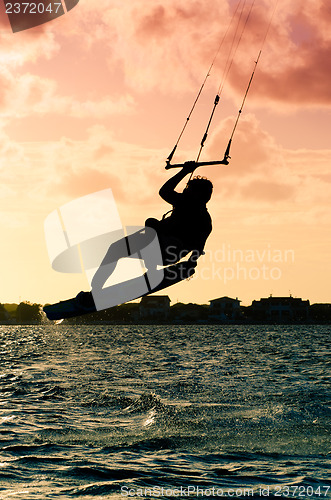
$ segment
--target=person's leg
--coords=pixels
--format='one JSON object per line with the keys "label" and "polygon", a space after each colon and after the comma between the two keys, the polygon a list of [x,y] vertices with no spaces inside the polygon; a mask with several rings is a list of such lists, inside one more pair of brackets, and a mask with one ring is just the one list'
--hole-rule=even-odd
{"label": "person's leg", "polygon": [[[144,260],[145,266],[148,268],[155,268],[159,265],[162,265],[160,251],[145,251],[157,236],[155,230],[148,228],[144,228],[111,244],[107,252],[93,278],[91,283],[92,289],[101,290],[108,279],[115,269],[119,259],[124,258],[134,258]],[[160,248],[157,245],[156,249]]]}
{"label": "person's leg", "polygon": [[159,236],[160,244],[162,252],[163,266],[174,265],[188,254],[190,251],[185,249],[181,241],[176,238],[165,236]]}
{"label": "person's leg", "polygon": [[101,289],[109,277],[114,271],[116,267],[118,260],[123,257],[127,257],[128,253],[125,238],[123,238],[115,242],[110,245],[98,269],[94,275],[91,283],[92,289]]}
{"label": "person's leg", "polygon": [[182,241],[177,238],[170,235],[166,234],[162,231],[162,222],[154,218],[148,218],[145,222],[145,226],[147,226],[154,229],[157,233],[161,249],[163,263],[160,265],[166,266],[174,264],[186,256],[190,251],[190,250],[185,249],[185,246]]}

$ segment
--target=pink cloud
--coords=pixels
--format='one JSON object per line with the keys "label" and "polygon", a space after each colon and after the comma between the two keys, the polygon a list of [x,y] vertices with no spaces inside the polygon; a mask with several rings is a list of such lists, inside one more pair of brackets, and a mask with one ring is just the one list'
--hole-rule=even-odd
{"label": "pink cloud", "polygon": [[151,38],[157,39],[183,37],[188,32],[192,34],[196,33],[201,30],[205,23],[213,22],[215,16],[219,16],[228,12],[227,6],[226,2],[200,2],[183,0],[179,6],[178,2],[170,1],[166,7],[160,3],[158,5],[145,3],[144,9],[135,9],[136,17],[135,36],[139,39],[149,42]]}
{"label": "pink cloud", "polygon": [[134,102],[130,95],[121,95],[119,98],[107,96],[92,100],[77,100],[74,96],[66,95],[61,95],[58,84],[55,80],[44,78],[28,73],[14,76],[13,74],[7,73],[2,80],[2,91],[0,99],[0,105],[3,116],[7,116],[11,118],[18,118],[37,114],[41,115],[52,114],[70,116],[79,118],[90,117],[88,118],[97,117],[101,118],[107,116],[120,113],[125,114],[131,113],[134,106]]}
{"label": "pink cloud", "polygon": [[[130,16],[129,29],[130,45],[120,37],[116,46],[123,59],[127,83],[145,91],[157,85],[159,89],[170,91],[182,91],[184,85],[186,89],[198,84],[213,58],[231,18],[232,12],[227,2],[214,2],[210,0],[203,2],[183,2],[178,8],[178,3],[171,0],[165,5],[136,0],[131,2],[130,7],[124,8],[124,16]],[[331,104],[331,42],[327,21],[330,16],[330,8],[324,0],[309,0],[303,4],[302,8],[296,3],[284,0],[276,11],[271,23],[267,38],[252,89],[250,99],[260,104],[284,103],[286,105],[318,105]],[[254,6],[233,61],[228,78],[228,82],[235,93],[241,95],[250,76],[254,62],[265,38],[274,6],[263,2]],[[218,56],[212,77],[221,79],[225,64],[232,42],[232,34],[236,27],[234,23]],[[245,9],[239,26],[239,33],[245,21],[249,5]],[[237,13],[237,19],[240,14],[240,9]]]}
{"label": "pink cloud", "polygon": [[[331,105],[331,39],[329,27],[326,23],[330,15],[330,7],[322,0],[306,1],[302,8],[295,3],[284,2],[282,9],[278,8],[272,22],[250,94],[250,101],[259,104],[279,105],[279,103],[290,106],[303,104],[309,106]],[[254,43],[254,35],[265,32],[270,12],[254,12],[245,34],[245,44],[247,44],[247,53],[251,55],[250,64],[253,70],[253,58],[254,54],[252,50],[255,44],[256,55],[260,44]],[[238,93],[242,84],[249,74],[246,55],[240,52],[237,62],[235,60],[229,76],[232,88]]]}
{"label": "pink cloud", "polygon": [[[290,207],[301,206],[303,211],[310,212],[313,206],[329,204],[331,194],[329,168],[331,157],[330,150],[298,150],[292,151],[283,149],[275,141],[261,126],[254,116],[249,114],[242,117],[233,139],[230,162],[228,166],[210,167],[202,168],[200,172],[212,179],[215,187],[215,196],[219,196],[223,200],[234,201],[238,204],[255,202],[270,205],[276,202],[281,202]],[[221,158],[231,132],[233,124],[233,119],[225,119],[213,135],[206,151],[207,159]]]}
{"label": "pink cloud", "polygon": [[47,30],[42,26],[14,34],[11,29],[2,1],[0,1],[0,54],[1,68],[2,72],[16,71],[28,62],[34,62],[40,59],[50,59],[58,49],[59,45],[55,42],[55,38],[51,30]]}
{"label": "pink cloud", "polygon": [[149,39],[152,37],[159,38],[171,35],[169,19],[169,15],[163,5],[155,5],[150,13],[146,14],[141,17],[140,22],[136,29],[136,34],[137,38],[145,39]]}
{"label": "pink cloud", "polygon": [[302,104],[311,105],[331,105],[331,41],[329,44],[306,48],[302,57],[293,59],[293,65],[273,74],[268,74],[262,70],[259,75],[254,84],[254,97],[260,99],[268,99],[292,105],[298,105]]}
{"label": "pink cloud", "polygon": [[115,176],[109,173],[102,172],[92,168],[86,167],[75,173],[71,168],[66,168],[66,171],[62,177],[60,183],[58,183],[56,188],[58,191],[68,195],[71,197],[78,197],[110,187],[116,192],[118,198],[123,198],[124,194],[121,181]]}
{"label": "pink cloud", "polygon": [[3,126],[5,125],[5,121],[1,120],[0,123],[0,165],[1,179],[0,181],[3,185],[4,181],[7,185],[15,180],[15,175],[13,179],[12,170],[13,169],[9,169],[8,166],[16,163],[17,164],[24,165],[25,162],[24,149],[21,145],[11,140],[8,136],[3,130]]}
{"label": "pink cloud", "polygon": [[2,0],[0,2],[0,27],[6,29],[10,30],[10,25],[8,17],[6,13],[5,6]]}
{"label": "pink cloud", "polygon": [[[14,35],[5,29],[0,34],[0,56],[8,68],[16,67],[28,62],[49,57],[68,43],[73,47],[84,47],[87,64],[95,48],[103,47],[104,59],[108,61],[108,72],[101,73],[103,79],[113,72],[121,75],[122,84],[133,93],[147,93],[156,89],[160,92],[182,94],[198,88],[212,60],[229,24],[234,8],[230,0],[207,0],[203,2],[184,0],[178,4],[177,0],[168,0],[166,4],[140,0],[118,4],[104,0],[97,3],[80,3],[71,16],[66,16],[43,27]],[[252,103],[271,106],[276,105],[329,105],[331,101],[331,38],[329,29],[330,9],[327,0],[309,0],[299,3],[288,0],[282,0],[274,15],[249,97]],[[254,6],[237,51],[225,87],[225,92],[242,96],[267,29],[274,5],[262,1]],[[231,35],[236,26],[235,22],[224,44],[221,49],[211,75],[210,82],[216,89],[220,81],[232,41]],[[86,113],[93,109],[94,101],[86,98]],[[242,27],[251,4],[247,4],[241,20]],[[73,105],[72,111],[78,115],[83,109]],[[9,23],[2,17],[2,24]],[[86,33],[86,37],[81,37],[82,32]]]}
{"label": "pink cloud", "polygon": [[[279,160],[280,150],[272,137],[262,129],[259,123],[253,115],[245,114],[241,119],[234,135],[230,151],[230,165],[223,168],[225,177],[240,176],[244,176],[249,173],[268,169]],[[218,158],[222,159],[232,131],[234,123],[234,118],[228,118],[222,122],[212,135],[206,150],[209,159],[214,160]]]}
{"label": "pink cloud", "polygon": [[240,188],[242,197],[257,201],[268,201],[269,203],[273,203],[279,201],[283,201],[291,199],[295,193],[295,187],[291,185],[286,184],[286,181],[282,183],[278,182],[271,182],[259,180],[250,182]]}

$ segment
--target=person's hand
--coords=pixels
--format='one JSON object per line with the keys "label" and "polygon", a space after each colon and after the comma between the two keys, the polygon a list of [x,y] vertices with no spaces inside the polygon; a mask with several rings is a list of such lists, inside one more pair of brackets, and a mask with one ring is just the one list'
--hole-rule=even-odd
{"label": "person's hand", "polygon": [[196,162],[194,161],[188,161],[183,164],[182,171],[186,173],[186,174],[191,173],[196,169]]}

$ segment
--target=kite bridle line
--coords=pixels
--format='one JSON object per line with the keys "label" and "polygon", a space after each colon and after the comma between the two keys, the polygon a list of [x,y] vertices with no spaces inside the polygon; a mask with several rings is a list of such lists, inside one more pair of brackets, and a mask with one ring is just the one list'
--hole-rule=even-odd
{"label": "kite bridle line", "polygon": [[199,158],[206,139],[209,128],[217,105],[219,100],[219,95],[216,96],[213,109],[208,123],[207,128],[202,140],[197,160],[193,161],[188,161],[184,163],[174,164],[170,164],[167,162],[165,169],[176,168],[180,167],[184,165],[192,165],[192,168],[195,164],[195,168],[202,166],[223,164],[227,165],[229,163],[230,155],[230,149],[233,137],[236,129],[249,91],[256,69],[260,56],[262,51],[260,50],[258,57],[255,63],[254,69],[252,73],[240,108],[224,155],[223,159],[214,161],[199,162]]}
{"label": "kite bridle line", "polygon": [[[234,43],[246,0],[244,0],[240,16],[237,25],[236,31],[234,36],[221,83],[214,101],[214,103],[207,127],[202,139],[199,152],[195,161],[188,161],[184,163],[170,164],[171,160],[177,148],[178,143],[182,136],[188,121],[200,96],[206,81],[215,62],[217,56],[224,41],[226,34],[224,37],[219,47],[216,55],[210,67],[206,77],[200,89],[197,97],[181,133],[173,150],[167,159],[165,169],[178,168],[184,165],[190,165],[192,169],[193,169],[189,180],[191,179],[194,170],[200,166],[217,165],[223,164],[226,165],[229,163],[232,140],[245,104],[246,99],[254,77],[256,70],[271,24],[277,6],[277,2],[275,2],[275,6],[269,21],[267,29],[257,58],[254,64],[254,68],[245,92],[229,141],[222,160],[200,162],[199,159],[206,140],[208,136],[209,129],[224,86],[225,80],[233,63],[235,54],[237,50],[245,29],[253,7],[255,0],[253,0],[246,18],[243,28],[241,32],[235,49],[231,58],[231,53],[233,49]],[[241,2],[241,0],[237,6],[226,33],[228,32],[229,28]]]}
{"label": "kite bridle line", "polygon": [[275,13],[277,5],[276,1],[274,9],[270,18],[268,26],[257,58],[255,62],[254,68],[244,95],[244,97],[235,122],[226,150],[224,155],[223,162],[226,161],[227,163],[230,158],[230,150],[232,142],[233,137],[239,121],[250,87],[255,74],[256,69],[263,49],[266,39],[270,29],[271,23]]}
{"label": "kite bridle line", "polygon": [[172,159],[179,143],[182,137],[190,119],[193,112],[200,97],[207,81],[207,80],[211,73],[213,67],[217,59],[218,55],[225,40],[237,12],[241,3],[245,4],[246,0],[239,0],[236,7],[226,31],[219,45],[215,55],[209,68],[206,74],[201,86],[195,99],[191,109],[187,117],[184,125],[181,131],[173,149],[169,155],[166,161],[167,165],[166,168],[173,168],[173,166],[169,166]]}
{"label": "kite bridle line", "polygon": [[217,94],[215,98],[214,103],[209,120],[207,125],[206,130],[201,141],[200,148],[196,160],[198,162],[203,148],[206,140],[208,136],[209,129],[212,121],[224,87],[225,82],[230,70],[234,60],[235,55],[237,51],[249,18],[254,4],[255,0],[252,1],[249,11],[247,15],[236,45],[234,49],[235,41],[237,37],[239,26],[245,5],[245,1],[244,3],[239,17],[234,35],[232,41],[230,52],[229,52],[224,72]]}

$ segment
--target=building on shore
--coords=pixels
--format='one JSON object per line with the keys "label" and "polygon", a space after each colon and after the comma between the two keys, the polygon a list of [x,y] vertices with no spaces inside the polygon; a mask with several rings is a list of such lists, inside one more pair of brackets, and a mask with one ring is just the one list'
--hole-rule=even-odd
{"label": "building on shore", "polygon": [[259,300],[254,300],[250,308],[250,313],[251,317],[260,321],[269,321],[283,323],[295,321],[307,321],[309,318],[309,312],[310,304],[309,300],[303,300],[300,298],[293,298],[292,296],[286,297],[275,297],[271,296],[267,298],[262,298]]}
{"label": "building on shore", "polygon": [[210,305],[209,306],[209,312],[208,316],[210,320],[222,321],[225,320],[225,321],[238,319],[241,317],[240,300],[231,298],[227,296],[215,299],[209,301]]}
{"label": "building on shore", "polygon": [[152,320],[165,320],[168,318],[170,310],[170,297],[163,295],[150,295],[142,297],[142,298],[139,304],[139,315],[141,319]]}
{"label": "building on shore", "polygon": [[331,304],[327,303],[315,303],[310,306],[310,319],[317,322],[317,321],[324,322],[331,322]]}
{"label": "building on shore", "polygon": [[203,305],[192,303],[185,304],[181,303],[177,303],[170,307],[170,315],[169,317],[170,321],[174,321],[180,323],[188,322],[199,323],[208,323],[208,312],[209,308],[207,305]]}

